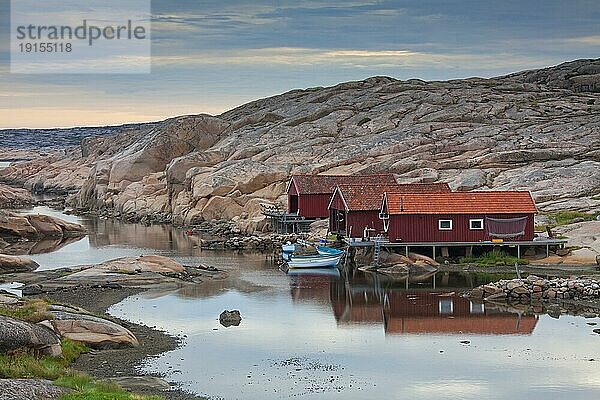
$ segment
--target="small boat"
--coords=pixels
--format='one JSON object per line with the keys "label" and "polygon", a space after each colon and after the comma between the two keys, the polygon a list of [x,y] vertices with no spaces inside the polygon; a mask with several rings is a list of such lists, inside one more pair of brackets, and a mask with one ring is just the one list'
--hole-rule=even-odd
{"label": "small boat", "polygon": [[344,251],[343,250],[335,249],[330,247],[322,246],[316,246],[316,249],[319,254],[324,255],[340,255],[344,253]]}
{"label": "small boat", "polygon": [[291,256],[289,260],[287,260],[287,264],[289,268],[315,268],[336,267],[339,263],[343,255],[331,255],[327,256],[321,255],[316,255],[314,256]]}

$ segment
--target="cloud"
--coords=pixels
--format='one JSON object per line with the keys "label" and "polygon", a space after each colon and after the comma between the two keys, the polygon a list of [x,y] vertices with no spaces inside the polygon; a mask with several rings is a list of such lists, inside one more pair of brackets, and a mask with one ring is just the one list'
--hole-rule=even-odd
{"label": "cloud", "polygon": [[280,47],[274,48],[210,51],[178,56],[153,56],[153,65],[161,67],[177,65],[217,65],[292,66],[296,67],[322,65],[367,68],[432,67],[443,68],[477,66],[482,69],[497,69],[501,67],[508,68],[512,67],[521,68],[527,65],[548,65],[556,60],[545,59],[534,56],[528,57],[508,53],[480,54],[457,54],[426,52],[396,49],[380,50],[358,49],[315,49],[296,47]]}
{"label": "cloud", "polygon": [[573,44],[589,46],[600,46],[600,35],[594,35],[590,36],[585,36],[568,38],[561,40],[566,43]]}

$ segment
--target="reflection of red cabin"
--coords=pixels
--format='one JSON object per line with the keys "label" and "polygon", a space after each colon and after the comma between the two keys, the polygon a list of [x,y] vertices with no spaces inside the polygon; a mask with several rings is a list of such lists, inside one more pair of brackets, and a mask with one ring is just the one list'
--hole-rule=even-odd
{"label": "reflection of red cabin", "polygon": [[535,204],[529,192],[521,191],[481,191],[479,192],[460,192],[417,194],[408,194],[388,193],[384,195],[380,218],[381,217],[390,242],[470,242],[487,241],[493,238],[499,238],[517,241],[531,241],[534,236],[534,215],[537,211]]}
{"label": "reflection of red cabin", "polygon": [[368,175],[293,175],[287,187],[288,201],[288,212],[300,215],[308,219],[317,218],[326,218],[329,216],[328,205],[332,195],[337,185],[342,184],[361,184],[367,182],[374,184],[396,184],[396,180],[393,174],[372,174]]}
{"label": "reflection of red cabin", "polygon": [[425,292],[403,292],[395,291],[388,294],[389,305],[385,311],[385,331],[390,334],[431,333],[450,334],[454,333],[475,334],[531,334],[536,326],[538,319],[536,315],[520,315],[486,309],[485,305],[480,303],[474,303],[465,298],[456,295],[450,296],[442,296]]}
{"label": "reflection of red cabin", "polygon": [[374,324],[384,324],[386,334],[532,334],[539,318],[534,315],[520,315],[491,309],[480,303],[475,303],[458,295],[446,295],[422,291],[411,291],[395,290],[387,291],[383,294],[383,298],[379,300],[373,291],[359,291],[348,293],[344,296],[341,291],[332,292],[332,307],[338,324],[343,325]]}
{"label": "reflection of red cabin", "polygon": [[331,232],[341,233],[350,237],[367,237],[383,233],[383,223],[379,216],[382,200],[384,193],[424,193],[451,192],[450,187],[445,183],[433,183],[429,184],[419,183],[412,184],[397,184],[391,185],[365,184],[355,185],[341,184],[337,186],[329,203],[329,228]]}

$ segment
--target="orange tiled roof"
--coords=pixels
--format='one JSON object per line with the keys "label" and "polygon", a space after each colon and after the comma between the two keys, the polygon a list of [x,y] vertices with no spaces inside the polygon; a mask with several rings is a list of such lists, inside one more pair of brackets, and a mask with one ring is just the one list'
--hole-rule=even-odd
{"label": "orange tiled roof", "polygon": [[450,192],[451,190],[447,183],[414,183],[410,184],[395,184],[391,185],[365,184],[360,185],[352,184],[343,184],[337,185],[347,205],[349,210],[362,211],[379,210],[381,207],[381,203],[385,192],[392,193],[427,193]]}
{"label": "orange tiled roof", "polygon": [[536,213],[537,211],[534,201],[529,192],[523,191],[475,191],[470,192],[431,193],[427,194],[410,194],[388,193],[387,198],[388,210],[389,214],[504,214],[527,213]]}
{"label": "orange tiled roof", "polygon": [[300,194],[332,194],[338,184],[344,184],[397,184],[396,180],[393,174],[364,174],[362,175],[293,175],[292,178],[296,185]]}

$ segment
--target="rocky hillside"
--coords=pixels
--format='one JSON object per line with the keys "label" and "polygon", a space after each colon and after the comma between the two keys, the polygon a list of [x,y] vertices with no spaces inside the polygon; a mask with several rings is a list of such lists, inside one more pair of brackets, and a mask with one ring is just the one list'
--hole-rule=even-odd
{"label": "rocky hillside", "polygon": [[386,77],[373,77],[363,81],[343,83],[332,87],[297,90],[247,104],[218,116],[198,115],[170,119],[156,125],[132,130],[113,137],[86,139],[80,149],[49,159],[40,159],[12,166],[0,173],[2,180],[41,190],[79,190],[71,200],[74,206],[143,218],[159,217],[188,223],[204,219],[234,219],[247,228],[261,227],[260,202],[284,202],[283,194],[287,177],[293,172],[346,174],[362,172],[394,172],[405,182],[447,181],[455,189],[523,189],[532,191],[542,210],[570,209],[600,210],[600,60],[580,60],[555,67],[490,79],[476,78],[443,82],[401,81]]}

